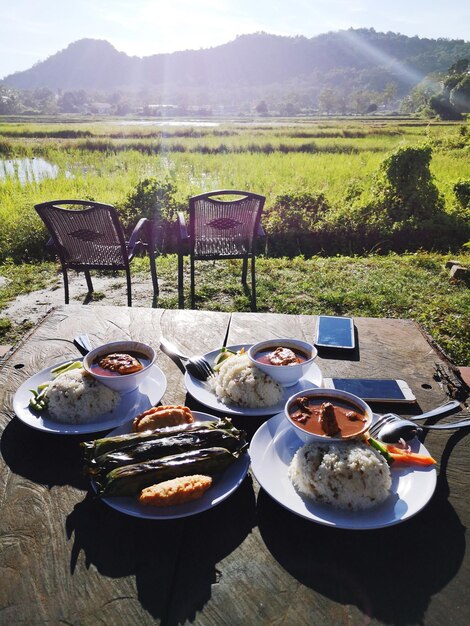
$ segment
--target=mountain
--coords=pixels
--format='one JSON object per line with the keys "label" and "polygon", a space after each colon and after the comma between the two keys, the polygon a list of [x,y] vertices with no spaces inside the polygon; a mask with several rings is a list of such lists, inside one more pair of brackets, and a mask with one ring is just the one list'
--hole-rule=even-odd
{"label": "mountain", "polygon": [[108,41],[88,39],[77,41],[27,70],[9,75],[2,80],[3,85],[19,89],[49,88],[55,90],[96,90],[102,92],[117,90],[165,89],[165,93],[187,92],[210,93],[214,90],[234,94],[239,90],[250,89],[255,91],[283,89],[302,86],[320,89],[329,86],[337,87],[347,83],[366,89],[383,89],[389,82],[395,82],[399,93],[404,94],[427,74],[434,72],[445,72],[457,59],[470,58],[470,43],[462,40],[424,39],[393,33],[380,33],[372,29],[351,29],[308,38],[302,36],[288,37],[259,33],[239,36],[234,41],[212,48],[154,55],[142,58],[131,56],[116,50]]}

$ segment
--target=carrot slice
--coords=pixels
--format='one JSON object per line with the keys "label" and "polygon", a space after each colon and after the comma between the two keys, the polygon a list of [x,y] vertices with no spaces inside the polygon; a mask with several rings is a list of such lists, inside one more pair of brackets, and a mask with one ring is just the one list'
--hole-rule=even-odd
{"label": "carrot slice", "polygon": [[434,464],[437,462],[430,456],[406,451],[392,445],[386,445],[387,449],[389,453],[395,462],[401,463],[405,463],[425,466]]}

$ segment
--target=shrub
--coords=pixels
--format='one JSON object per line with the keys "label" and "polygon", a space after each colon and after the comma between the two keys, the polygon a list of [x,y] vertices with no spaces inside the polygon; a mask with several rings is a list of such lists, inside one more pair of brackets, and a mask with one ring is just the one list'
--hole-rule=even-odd
{"label": "shrub", "polygon": [[400,148],[383,161],[373,185],[374,200],[372,205],[380,221],[388,222],[389,226],[393,228],[396,223],[406,223],[418,226],[423,220],[427,220],[442,213],[444,209],[444,201],[435,185],[429,168],[433,149],[429,146],[411,147]]}
{"label": "shrub", "polygon": [[271,254],[282,254],[286,255],[297,254],[311,254],[311,235],[316,229],[329,210],[328,202],[323,193],[316,194],[301,192],[295,192],[280,195],[276,197],[273,205],[266,209],[262,221],[268,237],[269,250]]}
{"label": "shrub", "polygon": [[317,194],[298,192],[281,194],[276,197],[273,205],[265,210],[263,218],[263,224],[268,234],[292,232],[296,233],[316,230],[315,229],[319,221],[326,213],[329,209],[328,201],[322,193]]}
{"label": "shrub", "polygon": [[470,209],[470,180],[461,180],[454,184],[453,189],[455,195],[459,204],[462,209]]}
{"label": "shrub", "polygon": [[177,211],[182,208],[175,198],[176,192],[176,186],[169,180],[161,181],[154,177],[140,180],[134,190],[129,193],[122,207],[118,208],[121,218],[126,229],[130,230],[140,218],[144,217],[152,220],[157,245],[163,248],[165,239],[171,238],[172,223],[176,220]]}
{"label": "shrub", "polygon": [[180,207],[175,198],[176,188],[174,184],[170,181],[161,181],[153,177],[141,180],[136,186],[128,195],[123,205],[119,210],[123,223],[128,227],[135,224],[140,218],[145,217],[151,220],[157,225],[161,225],[166,222],[171,222],[175,220],[176,214]]}

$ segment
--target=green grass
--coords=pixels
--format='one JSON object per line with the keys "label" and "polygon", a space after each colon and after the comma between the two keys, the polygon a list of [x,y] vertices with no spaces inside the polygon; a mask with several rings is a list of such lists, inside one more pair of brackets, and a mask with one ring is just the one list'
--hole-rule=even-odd
{"label": "green grass", "polygon": [[[405,318],[419,322],[455,363],[467,366],[470,362],[470,289],[466,284],[452,280],[445,264],[449,256],[431,253],[357,257],[270,259],[261,257],[257,261],[257,278],[258,310],[276,313],[303,314],[321,314]],[[250,311],[249,294],[245,293],[240,281],[241,261],[201,262],[196,264],[196,306],[202,309],[228,311]],[[54,263],[44,263],[39,265],[0,266],[0,274],[9,278],[11,282],[0,290],[0,320],[2,307],[16,295],[43,287],[57,278],[58,266]],[[159,256],[157,267],[162,286],[158,306],[164,308],[177,308],[176,256]],[[133,274],[144,274],[149,279],[148,259],[136,259],[133,265]],[[17,339],[23,330],[13,324],[11,328],[4,328],[4,343]],[[470,267],[470,253],[456,258],[462,264]],[[186,295],[189,288],[189,281],[186,276]],[[0,323],[0,340],[3,327]]]}
{"label": "green grass", "polygon": [[[226,123],[214,128],[126,126],[114,122],[48,123],[8,123],[0,121],[0,158],[41,157],[60,168],[57,179],[22,185],[16,180],[8,179],[0,183],[0,258],[38,258],[45,235],[44,228],[33,208],[35,203],[56,198],[85,198],[121,205],[140,179],[152,176],[162,179],[170,177],[176,185],[178,200],[186,204],[188,196],[218,188],[250,189],[265,195],[267,209],[274,203],[276,196],[297,191],[325,194],[333,212],[343,205],[348,187],[353,184],[364,189],[364,202],[369,197],[374,174],[385,157],[400,145],[418,145],[430,140],[434,146],[431,168],[439,189],[445,196],[447,210],[452,210],[455,203],[452,187],[460,179],[470,179],[470,161],[467,147],[459,147],[458,141],[463,125],[458,123],[432,123],[416,120],[322,120],[266,120],[266,124]],[[303,145],[307,152],[297,152]]]}
{"label": "green grass", "polygon": [[[446,209],[451,211],[455,203],[452,187],[458,179],[470,179],[468,145],[461,146],[462,123],[425,122],[417,119],[362,119],[272,120],[225,123],[213,128],[121,125],[115,121],[99,122],[86,119],[41,123],[0,121],[0,158],[41,157],[58,166],[60,173],[56,179],[22,185],[16,180],[0,181],[0,259],[7,259],[0,272],[12,281],[0,290],[0,340],[15,341],[25,330],[14,321],[1,321],[1,308],[18,294],[39,289],[56,280],[58,267],[53,263],[12,265],[7,258],[39,258],[47,234],[33,207],[35,203],[56,198],[88,198],[120,206],[139,181],[145,177],[172,178],[177,188],[178,200],[186,203],[188,196],[218,188],[250,189],[266,195],[268,209],[279,195],[295,192],[324,193],[333,212],[343,205],[347,188],[353,183],[364,189],[364,200],[370,193],[374,173],[387,154],[402,145],[419,145],[430,140],[433,146],[431,169],[440,192],[445,195]],[[325,313],[412,318],[420,323],[459,365],[470,362],[470,298],[468,286],[451,282],[445,266],[446,255],[422,253],[405,255],[295,259],[259,259],[257,266],[259,308],[266,311],[310,314]],[[199,263],[197,267],[198,307],[221,310],[249,310],[249,301],[239,282],[240,264],[235,261],[228,263]],[[171,255],[158,258],[158,271],[164,282],[159,307],[177,308],[176,259]],[[148,261],[137,259],[133,271],[148,274]],[[310,152],[295,152],[303,146],[314,146]],[[469,254],[459,257],[469,266]]]}

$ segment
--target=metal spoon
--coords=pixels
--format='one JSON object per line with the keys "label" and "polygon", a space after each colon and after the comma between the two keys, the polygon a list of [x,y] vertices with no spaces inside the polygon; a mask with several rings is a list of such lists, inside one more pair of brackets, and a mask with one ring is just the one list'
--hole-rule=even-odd
{"label": "metal spoon", "polygon": [[386,443],[395,443],[402,439],[407,441],[412,439],[424,429],[429,430],[456,430],[470,427],[470,418],[452,423],[433,425],[423,425],[419,426],[415,423],[409,420],[405,420],[397,417],[397,419],[389,422],[384,425],[378,433],[377,438]]}

